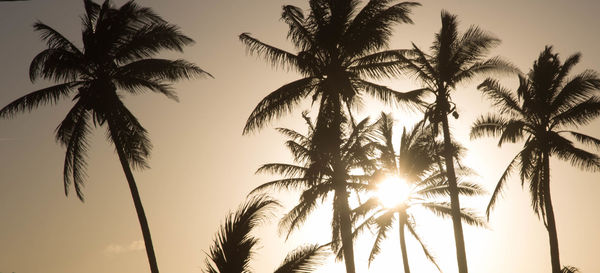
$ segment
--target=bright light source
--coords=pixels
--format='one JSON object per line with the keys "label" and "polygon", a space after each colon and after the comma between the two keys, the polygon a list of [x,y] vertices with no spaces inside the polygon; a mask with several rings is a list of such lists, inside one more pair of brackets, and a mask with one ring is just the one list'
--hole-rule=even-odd
{"label": "bright light source", "polygon": [[378,184],[377,190],[375,194],[376,196],[384,207],[389,208],[397,207],[399,205],[405,202],[409,197],[411,193],[411,187],[402,179],[398,177],[394,176],[390,176]]}

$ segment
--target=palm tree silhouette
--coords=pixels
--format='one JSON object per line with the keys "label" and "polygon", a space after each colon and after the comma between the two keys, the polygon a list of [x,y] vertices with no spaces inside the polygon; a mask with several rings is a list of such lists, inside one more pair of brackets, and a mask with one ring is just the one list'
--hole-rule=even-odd
{"label": "palm tree silhouette", "polygon": [[182,51],[183,46],[191,44],[193,40],[181,33],[177,26],[168,23],[150,9],[142,7],[130,1],[117,8],[113,7],[108,0],[99,5],[89,0],[84,0],[85,12],[82,31],[83,49],[78,48],[56,30],[40,22],[34,23],[34,30],[41,32],[41,38],[46,41],[48,48],[39,53],[32,61],[29,74],[32,82],[39,78],[55,81],[59,84],[32,92],[12,102],[0,110],[0,116],[6,118],[12,117],[20,112],[26,112],[46,104],[53,104],[73,94],[74,105],[56,130],[56,140],[66,147],[64,170],[64,186],[66,195],[72,183],[78,197],[83,201],[81,188],[86,176],[86,154],[89,147],[87,138],[92,128],[106,124],[108,138],[114,145],[126,177],[132,196],[142,231],[151,272],[159,273],[147,221],[131,168],[145,169],[151,146],[147,132],[123,103],[119,92],[134,94],[150,91],[161,93],[172,99],[177,98],[169,82],[209,74],[185,60],[172,60],[153,58],[161,50]]}
{"label": "palm tree silhouette", "polygon": [[[205,268],[204,272],[211,273],[251,273],[250,262],[254,255],[254,250],[260,240],[251,234],[255,227],[267,219],[271,210],[280,206],[278,202],[264,195],[253,196],[235,212],[230,214],[220,228],[209,250],[208,257],[205,261]],[[313,272],[317,267],[323,263],[324,259],[328,254],[325,247],[314,245],[306,245],[298,248],[288,254],[282,263],[274,272],[277,273],[286,273]]]}
{"label": "palm tree silhouette", "polygon": [[478,118],[472,127],[471,134],[472,139],[483,136],[499,136],[498,147],[506,142],[513,143],[525,140],[523,148],[511,161],[502,175],[494,191],[487,209],[488,216],[504,186],[509,175],[516,167],[519,171],[521,182],[529,182],[533,210],[543,220],[549,235],[552,273],[560,273],[559,251],[555,217],[551,199],[550,182],[550,157],[555,156],[583,169],[600,171],[600,159],[597,155],[576,147],[564,135],[569,135],[583,144],[600,147],[600,140],[581,133],[569,130],[568,127],[576,127],[587,124],[600,115],[600,97],[594,94],[600,89],[600,79],[595,71],[587,70],[571,78],[567,77],[572,68],[579,62],[580,54],[569,56],[565,62],[561,63],[558,54],[552,53],[552,46],[547,46],[541,53],[527,76],[519,76],[519,86],[515,94],[502,86],[496,80],[486,79],[478,88],[489,98],[498,109],[499,114],[489,114]]}
{"label": "palm tree silhouette", "polygon": [[[306,114],[302,113],[309,127],[307,136],[290,129],[278,128],[279,131],[290,139],[285,144],[294,157],[295,164],[276,163],[266,164],[257,169],[257,173],[264,173],[279,174],[284,178],[265,183],[254,189],[252,193],[260,192],[271,189],[302,190],[298,204],[287,213],[280,221],[280,232],[287,233],[286,238],[303,223],[314,209],[333,192],[332,242],[329,244],[335,252],[342,251],[343,255],[337,257],[347,259],[347,246],[352,245],[352,233],[348,239],[344,237],[344,224],[352,230],[352,222],[345,223],[346,212],[350,222],[349,191],[358,192],[366,190],[366,184],[364,184],[364,176],[351,174],[351,170],[359,168],[367,169],[372,168],[371,153],[373,149],[364,145],[368,140],[368,133],[370,129],[367,118],[351,127],[348,123],[343,124],[346,129],[340,137],[342,141],[338,150],[340,160],[337,165],[326,162],[316,164],[312,159],[320,156],[321,150],[316,149],[314,144],[316,131],[315,126]],[[345,266],[354,266],[347,261]]]}
{"label": "palm tree silhouette", "polygon": [[[365,80],[365,78],[378,79],[399,76],[402,64],[395,55],[402,54],[401,50],[381,50],[387,47],[393,25],[397,23],[413,23],[409,16],[411,8],[420,5],[411,1],[393,4],[388,1],[371,0],[358,12],[358,1],[352,0],[329,1],[323,0],[309,0],[310,12],[306,16],[299,7],[288,5],[283,7],[282,20],[289,25],[288,37],[299,52],[294,54],[264,43],[247,33],[242,33],[239,37],[250,53],[260,55],[273,65],[296,70],[301,74],[302,78],[284,85],[266,96],[255,108],[248,118],[243,133],[245,134],[258,129],[272,119],[290,111],[304,98],[311,96],[313,103],[318,100],[319,110],[313,144],[319,152],[319,158],[312,158],[315,164],[326,164],[342,165],[338,150],[341,145],[341,125],[352,114],[348,111],[361,100],[357,94],[365,93],[388,103],[406,103],[418,101],[423,89],[404,93],[397,92],[387,87]],[[344,181],[340,180],[338,187],[339,205],[342,237],[344,242],[346,269],[348,273],[355,273],[354,258],[351,236],[350,212],[344,192]]]}
{"label": "palm tree silhouette", "polygon": [[[387,114],[383,113],[375,125],[374,136],[379,156],[378,161],[382,169],[375,172],[370,184],[373,189],[387,177],[400,177],[407,182],[409,192],[404,200],[400,200],[396,206],[392,207],[384,206],[378,196],[374,196],[354,210],[356,219],[368,216],[366,220],[356,228],[355,235],[359,234],[364,228],[374,226],[377,234],[368,260],[370,264],[380,251],[380,243],[387,238],[387,235],[396,220],[398,224],[401,254],[405,273],[410,273],[409,263],[405,241],[405,230],[409,231],[420,244],[427,258],[441,271],[435,259],[424,242],[416,231],[416,215],[411,213],[411,209],[418,207],[425,208],[440,216],[451,217],[451,208],[449,203],[443,201],[438,197],[445,197],[449,195],[449,187],[446,177],[441,169],[443,165],[439,159],[439,152],[443,147],[443,143],[435,140],[436,131],[433,124],[424,126],[423,122],[419,122],[410,130],[403,129],[397,153],[393,143],[393,132],[394,122],[392,117]],[[484,192],[477,184],[461,181],[457,186],[459,193],[463,195],[478,195]],[[470,225],[485,226],[485,221],[481,219],[470,210],[461,208],[461,219]],[[465,149],[453,141],[453,153],[452,157],[458,160]],[[470,169],[461,166],[457,171],[462,175],[469,175],[473,173]]]}
{"label": "palm tree silhouette", "polygon": [[512,65],[498,57],[486,59],[489,50],[499,44],[500,40],[496,38],[475,26],[470,27],[460,35],[457,29],[458,25],[457,17],[442,10],[441,15],[442,26],[440,31],[436,34],[431,50],[431,54],[427,54],[414,44],[411,52],[401,57],[406,63],[405,69],[419,79],[435,97],[435,102],[429,105],[425,113],[425,118],[432,123],[441,123],[443,129],[445,161],[446,171],[449,183],[453,225],[456,244],[456,250],[459,272],[467,273],[468,269],[462,227],[460,217],[460,206],[454,164],[451,155],[452,146],[448,118],[449,113],[458,119],[458,114],[455,106],[451,99],[451,92],[455,90],[457,85],[472,79],[481,74],[492,72],[511,72],[516,70]]}

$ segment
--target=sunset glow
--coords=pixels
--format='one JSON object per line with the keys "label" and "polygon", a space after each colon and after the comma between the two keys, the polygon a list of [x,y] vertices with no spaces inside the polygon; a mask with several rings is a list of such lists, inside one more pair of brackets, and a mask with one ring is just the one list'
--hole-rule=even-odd
{"label": "sunset glow", "polygon": [[411,193],[411,188],[406,181],[396,176],[390,176],[378,184],[376,193],[375,194],[380,201],[383,206],[387,208],[392,208],[397,206],[405,202],[409,197]]}

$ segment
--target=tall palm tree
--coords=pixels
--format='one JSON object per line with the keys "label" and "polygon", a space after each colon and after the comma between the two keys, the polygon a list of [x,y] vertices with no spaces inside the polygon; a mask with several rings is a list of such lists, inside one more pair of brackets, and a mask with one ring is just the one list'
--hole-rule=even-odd
{"label": "tall palm tree", "polygon": [[86,154],[89,147],[88,138],[92,128],[106,124],[108,138],[114,145],[129,185],[140,224],[152,273],[159,273],[147,221],[131,168],[145,169],[151,145],[147,132],[122,102],[120,97],[126,94],[137,94],[148,91],[161,93],[172,99],[177,98],[169,82],[208,74],[195,65],[184,60],[172,60],[153,58],[161,50],[180,50],[194,41],[181,33],[177,26],[168,23],[150,9],[141,7],[130,0],[117,9],[107,0],[101,5],[88,0],[84,0],[85,13],[83,17],[83,49],[79,48],[53,28],[40,22],[34,23],[34,29],[40,32],[48,47],[37,55],[32,61],[29,74],[32,81],[41,78],[54,81],[59,84],[32,92],[12,102],[0,110],[0,116],[6,118],[12,117],[18,113],[30,111],[45,104],[55,104],[60,100],[72,96],[74,104],[56,130],[56,140],[66,147],[64,170],[64,188],[67,195],[72,184],[77,195],[83,202],[81,187],[86,177]]}
{"label": "tall palm tree", "polygon": [[568,134],[580,143],[600,148],[600,139],[570,130],[569,127],[577,127],[587,124],[600,115],[600,97],[597,92],[600,88],[600,78],[595,71],[587,70],[568,79],[568,74],[580,59],[580,54],[571,55],[562,64],[557,53],[553,53],[551,46],[547,46],[541,53],[526,76],[519,76],[519,86],[515,93],[501,86],[498,81],[488,78],[478,87],[493,103],[498,110],[498,114],[489,114],[478,118],[471,129],[471,137],[492,136],[499,137],[498,147],[507,142],[514,143],[525,140],[522,150],[513,158],[500,178],[489,203],[487,210],[488,216],[504,186],[509,175],[516,167],[519,171],[522,183],[528,182],[531,194],[532,206],[536,214],[543,219],[549,236],[552,272],[557,273],[561,270],[560,266],[558,240],[555,217],[552,203],[550,187],[550,157],[555,156],[585,170],[600,170],[600,156],[574,146],[572,141],[564,137]]}
{"label": "tall palm tree", "polygon": [[[363,228],[374,226],[377,234],[369,258],[369,264],[380,251],[380,245],[396,221],[398,226],[401,253],[405,273],[410,273],[409,263],[405,240],[405,233],[407,229],[420,244],[426,256],[436,267],[440,269],[428,248],[416,231],[416,215],[411,213],[412,209],[419,207],[428,209],[441,216],[451,217],[451,205],[439,199],[449,195],[449,186],[444,174],[440,169],[444,167],[439,158],[439,152],[443,146],[435,137],[434,125],[430,124],[425,127],[421,121],[409,130],[403,129],[397,153],[393,143],[393,131],[394,123],[392,117],[387,114],[383,113],[376,123],[374,134],[379,157],[378,161],[382,169],[378,171],[370,182],[372,188],[376,188],[385,179],[391,177],[402,178],[408,187],[402,190],[408,191],[404,197],[398,196],[399,200],[394,206],[385,206],[376,194],[354,210],[356,219],[367,216],[366,220],[356,228],[355,234],[359,234]],[[463,195],[478,195],[484,192],[477,184],[466,182],[460,182],[457,186],[459,193]],[[485,222],[471,211],[463,208],[461,212],[461,217],[464,222],[479,226],[485,226]],[[460,145],[453,143],[454,152],[452,156],[458,160],[464,149]],[[457,172],[465,175],[472,174],[471,169],[460,167]],[[402,183],[398,180],[389,180],[397,183]]]}
{"label": "tall palm tree", "polygon": [[349,238],[345,237],[344,224],[352,229],[352,222],[345,223],[344,220],[350,221],[350,210],[348,198],[350,192],[364,191],[367,185],[363,183],[363,176],[351,174],[351,170],[359,168],[369,169],[372,163],[370,159],[370,148],[363,145],[368,142],[367,136],[370,129],[367,118],[351,127],[346,123],[342,125],[346,128],[341,136],[342,141],[338,150],[340,154],[335,156],[341,158],[337,165],[330,161],[317,164],[311,159],[320,157],[321,150],[315,148],[314,144],[317,129],[305,112],[304,117],[309,127],[308,134],[304,135],[291,129],[280,128],[277,130],[289,138],[286,145],[294,157],[295,164],[276,163],[266,164],[257,169],[257,173],[264,173],[277,174],[285,177],[264,184],[254,189],[253,193],[271,189],[299,190],[302,192],[297,205],[288,212],[280,221],[280,231],[288,236],[302,224],[317,206],[333,193],[332,208],[333,212],[332,223],[332,239],[331,246],[334,251],[342,251],[343,255],[337,257],[346,260],[347,270],[354,270],[353,263],[349,265],[347,247],[352,245],[352,232]]}
{"label": "tall palm tree", "polygon": [[[397,50],[386,50],[393,26],[398,23],[413,23],[409,16],[411,9],[420,4],[412,2],[370,0],[362,9],[358,10],[359,0],[309,0],[310,9],[307,16],[299,7],[289,5],[283,6],[282,19],[289,27],[288,38],[298,51],[297,55],[262,42],[246,32],[238,36],[250,53],[260,55],[273,65],[296,70],[301,74],[302,78],[284,85],[271,93],[258,103],[246,122],[244,134],[258,129],[272,119],[292,110],[301,100],[310,96],[313,102],[318,101],[319,108],[313,145],[320,151],[319,158],[312,158],[316,165],[327,163],[341,165],[339,154],[341,126],[350,115],[349,110],[360,101],[360,95],[365,93],[384,101],[396,103],[418,101],[423,90],[401,93],[367,80],[367,78],[377,79],[398,76],[402,65],[396,56],[403,51]],[[346,268],[348,273],[355,273],[351,238],[350,213],[344,191],[344,181],[340,180],[338,184],[338,194],[340,198],[342,235],[344,242]]]}
{"label": "tall palm tree", "polygon": [[441,29],[436,35],[431,50],[431,54],[427,54],[414,44],[411,52],[405,56],[400,56],[407,63],[405,69],[410,72],[420,80],[435,97],[435,102],[429,105],[425,114],[426,119],[433,123],[441,123],[443,132],[446,173],[448,178],[452,211],[452,216],[456,246],[456,250],[459,272],[467,273],[468,269],[462,227],[460,217],[460,207],[454,163],[450,155],[452,146],[448,118],[448,114],[453,114],[455,118],[459,118],[455,105],[451,100],[451,93],[456,90],[457,85],[464,83],[479,75],[491,72],[506,72],[515,70],[512,65],[498,57],[485,58],[490,49],[499,44],[500,40],[473,25],[463,33],[459,35],[457,17],[442,10],[441,17],[442,25]]}
{"label": "tall palm tree", "polygon": [[[205,261],[205,268],[204,272],[211,273],[251,273],[250,262],[254,255],[254,251],[259,241],[260,240],[251,234],[255,227],[267,219],[271,210],[279,206],[278,202],[263,195],[259,195],[251,198],[234,213],[230,214],[220,228],[208,253],[208,257]],[[314,245],[307,245],[296,249],[288,254],[280,266],[273,272],[278,273],[307,273],[315,271],[318,266],[322,264],[324,259],[328,254],[325,247]]]}

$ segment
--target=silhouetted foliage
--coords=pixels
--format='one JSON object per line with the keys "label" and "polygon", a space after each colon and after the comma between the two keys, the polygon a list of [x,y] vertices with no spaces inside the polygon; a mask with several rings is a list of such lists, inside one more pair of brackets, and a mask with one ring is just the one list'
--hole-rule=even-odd
{"label": "silhouetted foliage", "polygon": [[[427,258],[441,271],[433,255],[417,232],[417,217],[410,210],[419,207],[427,209],[440,216],[451,217],[451,211],[450,204],[442,199],[450,194],[448,183],[443,171],[443,164],[439,158],[444,144],[434,138],[438,130],[431,124],[425,125],[421,121],[408,131],[404,127],[397,149],[393,144],[393,135],[394,121],[390,115],[383,113],[380,118],[375,124],[374,138],[377,148],[377,162],[381,169],[374,172],[372,177],[369,181],[370,189],[374,189],[388,177],[399,177],[406,181],[409,186],[406,200],[401,200],[396,207],[387,207],[382,204],[377,195],[372,197],[353,211],[355,220],[366,216],[366,220],[356,228],[355,237],[365,228],[375,228],[376,236],[369,258],[369,264],[381,250],[380,243],[387,238],[389,231],[397,220],[401,252],[405,273],[410,273],[409,263],[405,241],[405,230],[409,231],[420,244]],[[472,182],[461,181],[457,186],[459,193],[465,196],[479,195],[484,192],[480,186]],[[479,226],[485,226],[485,221],[470,210],[462,208],[461,217],[464,222]],[[460,145],[453,143],[454,151],[453,157],[458,161],[464,152]],[[473,171],[465,167],[460,167],[457,172],[461,175],[473,175]]]}
{"label": "silhouetted foliage", "polygon": [[107,0],[101,6],[89,0],[84,0],[85,13],[82,18],[83,27],[82,31],[83,49],[79,48],[52,27],[40,22],[34,23],[34,29],[40,33],[48,48],[39,53],[32,61],[29,74],[32,82],[40,78],[53,81],[59,84],[32,92],[12,102],[0,110],[0,117],[9,118],[20,112],[26,112],[47,104],[55,104],[60,100],[72,96],[74,104],[56,130],[56,140],[66,148],[64,168],[65,195],[72,183],[78,197],[83,200],[82,187],[86,174],[86,159],[89,146],[88,137],[92,128],[107,124],[107,139],[114,144],[130,188],[144,237],[152,273],[158,272],[148,226],[131,168],[146,168],[151,145],[147,132],[120,99],[123,94],[137,94],[148,91],[161,93],[172,99],[176,99],[175,93],[170,86],[170,82],[209,74],[185,60],[172,60],[152,58],[162,50],[182,51],[183,47],[192,43],[192,39],[182,34],[176,26],[168,23],[149,8],[140,7],[132,1],[127,2],[117,9]]}
{"label": "silhouetted foliage", "polygon": [[557,54],[552,52],[552,47],[548,46],[542,52],[527,75],[519,75],[519,88],[513,92],[500,85],[497,80],[487,79],[478,87],[492,102],[498,110],[498,114],[490,114],[477,118],[470,133],[472,138],[487,136],[499,137],[498,145],[525,141],[523,148],[511,161],[502,175],[494,191],[487,209],[488,216],[498,197],[501,193],[511,172],[518,170],[522,184],[529,183],[532,206],[536,214],[542,218],[549,234],[553,273],[560,273],[559,249],[550,189],[550,157],[554,156],[582,169],[596,171],[600,170],[600,156],[574,146],[572,141],[564,136],[570,136],[576,141],[595,148],[600,148],[600,139],[570,130],[569,127],[577,127],[587,124],[600,115],[600,79],[596,71],[588,70],[569,78],[568,74],[579,61],[580,54],[571,55],[562,64]]}
{"label": "silhouetted foliage", "polygon": [[571,266],[566,266],[562,268],[561,273],[580,273],[581,271],[575,267]]}
{"label": "silhouetted foliage", "polygon": [[[355,0],[328,1],[324,0],[309,0],[310,11],[306,14],[298,7],[290,5],[283,6],[282,19],[289,27],[288,38],[299,52],[294,54],[262,42],[243,32],[239,37],[250,53],[262,56],[274,66],[295,70],[301,74],[302,78],[282,86],[265,97],[250,114],[243,132],[248,133],[259,128],[272,119],[290,111],[303,99],[310,96],[313,102],[318,101],[319,110],[313,144],[316,150],[320,150],[319,158],[312,158],[313,164],[339,164],[339,158],[331,158],[339,154],[341,125],[351,115],[350,108],[360,102],[360,94],[365,93],[389,103],[413,103],[419,101],[422,90],[401,93],[367,80],[366,78],[379,79],[393,77],[400,74],[402,64],[395,55],[402,54],[402,50],[382,50],[387,47],[393,25],[400,23],[413,23],[409,16],[411,9],[420,4],[412,2],[406,2],[370,0],[362,9],[358,10],[359,1]],[[344,200],[342,218],[342,236],[344,241],[346,269],[348,273],[355,273],[348,205]],[[339,184],[340,189],[345,187]]]}
{"label": "silhouetted foliage", "polygon": [[448,120],[448,113],[458,119],[458,113],[454,104],[451,100],[451,92],[455,90],[457,86],[482,74],[493,72],[512,72],[516,70],[511,64],[498,57],[486,58],[490,49],[499,44],[500,40],[482,30],[478,27],[474,26],[469,27],[464,33],[459,34],[457,17],[443,10],[441,14],[442,27],[435,37],[433,44],[430,49],[431,53],[427,54],[413,43],[413,49],[402,57],[406,63],[405,70],[411,73],[425,85],[427,91],[431,92],[435,97],[435,102],[429,104],[425,113],[425,118],[432,123],[441,123],[443,130],[445,157],[450,193],[458,266],[460,273],[468,272],[462,227],[460,217],[460,208],[454,164],[449,155],[451,151],[451,137]]}
{"label": "silhouetted foliage", "polygon": [[[360,192],[366,190],[368,186],[364,183],[364,176],[351,174],[350,170],[358,168],[369,169],[372,164],[370,152],[373,148],[363,146],[368,142],[368,133],[370,129],[367,118],[351,127],[347,124],[341,137],[342,141],[339,150],[340,164],[313,164],[312,158],[321,151],[315,150],[313,145],[315,130],[314,123],[304,114],[308,127],[308,134],[304,135],[291,129],[280,128],[277,130],[289,138],[286,145],[294,157],[295,164],[277,163],[265,164],[258,169],[256,173],[280,174],[283,178],[266,183],[254,189],[253,193],[272,189],[279,190],[300,190],[301,194],[297,205],[288,212],[279,222],[280,231],[288,236],[302,224],[320,203],[324,201],[333,193],[332,207],[333,213],[332,224],[332,250],[337,251],[343,248],[342,237],[342,215],[348,207],[349,192]],[[339,189],[341,183],[343,188]]]}
{"label": "silhouetted foliage", "polygon": [[[250,263],[254,256],[256,247],[260,240],[252,235],[253,230],[260,224],[266,221],[271,211],[281,205],[278,202],[264,195],[258,195],[252,197],[234,213],[229,214],[225,221],[221,226],[209,250],[208,257],[205,261],[205,270],[202,272],[213,273],[249,273],[253,272],[250,266]],[[307,245],[296,249],[288,254],[280,266],[273,272],[278,273],[306,273],[313,272],[323,263],[324,259],[328,254],[326,247],[315,245]]]}

